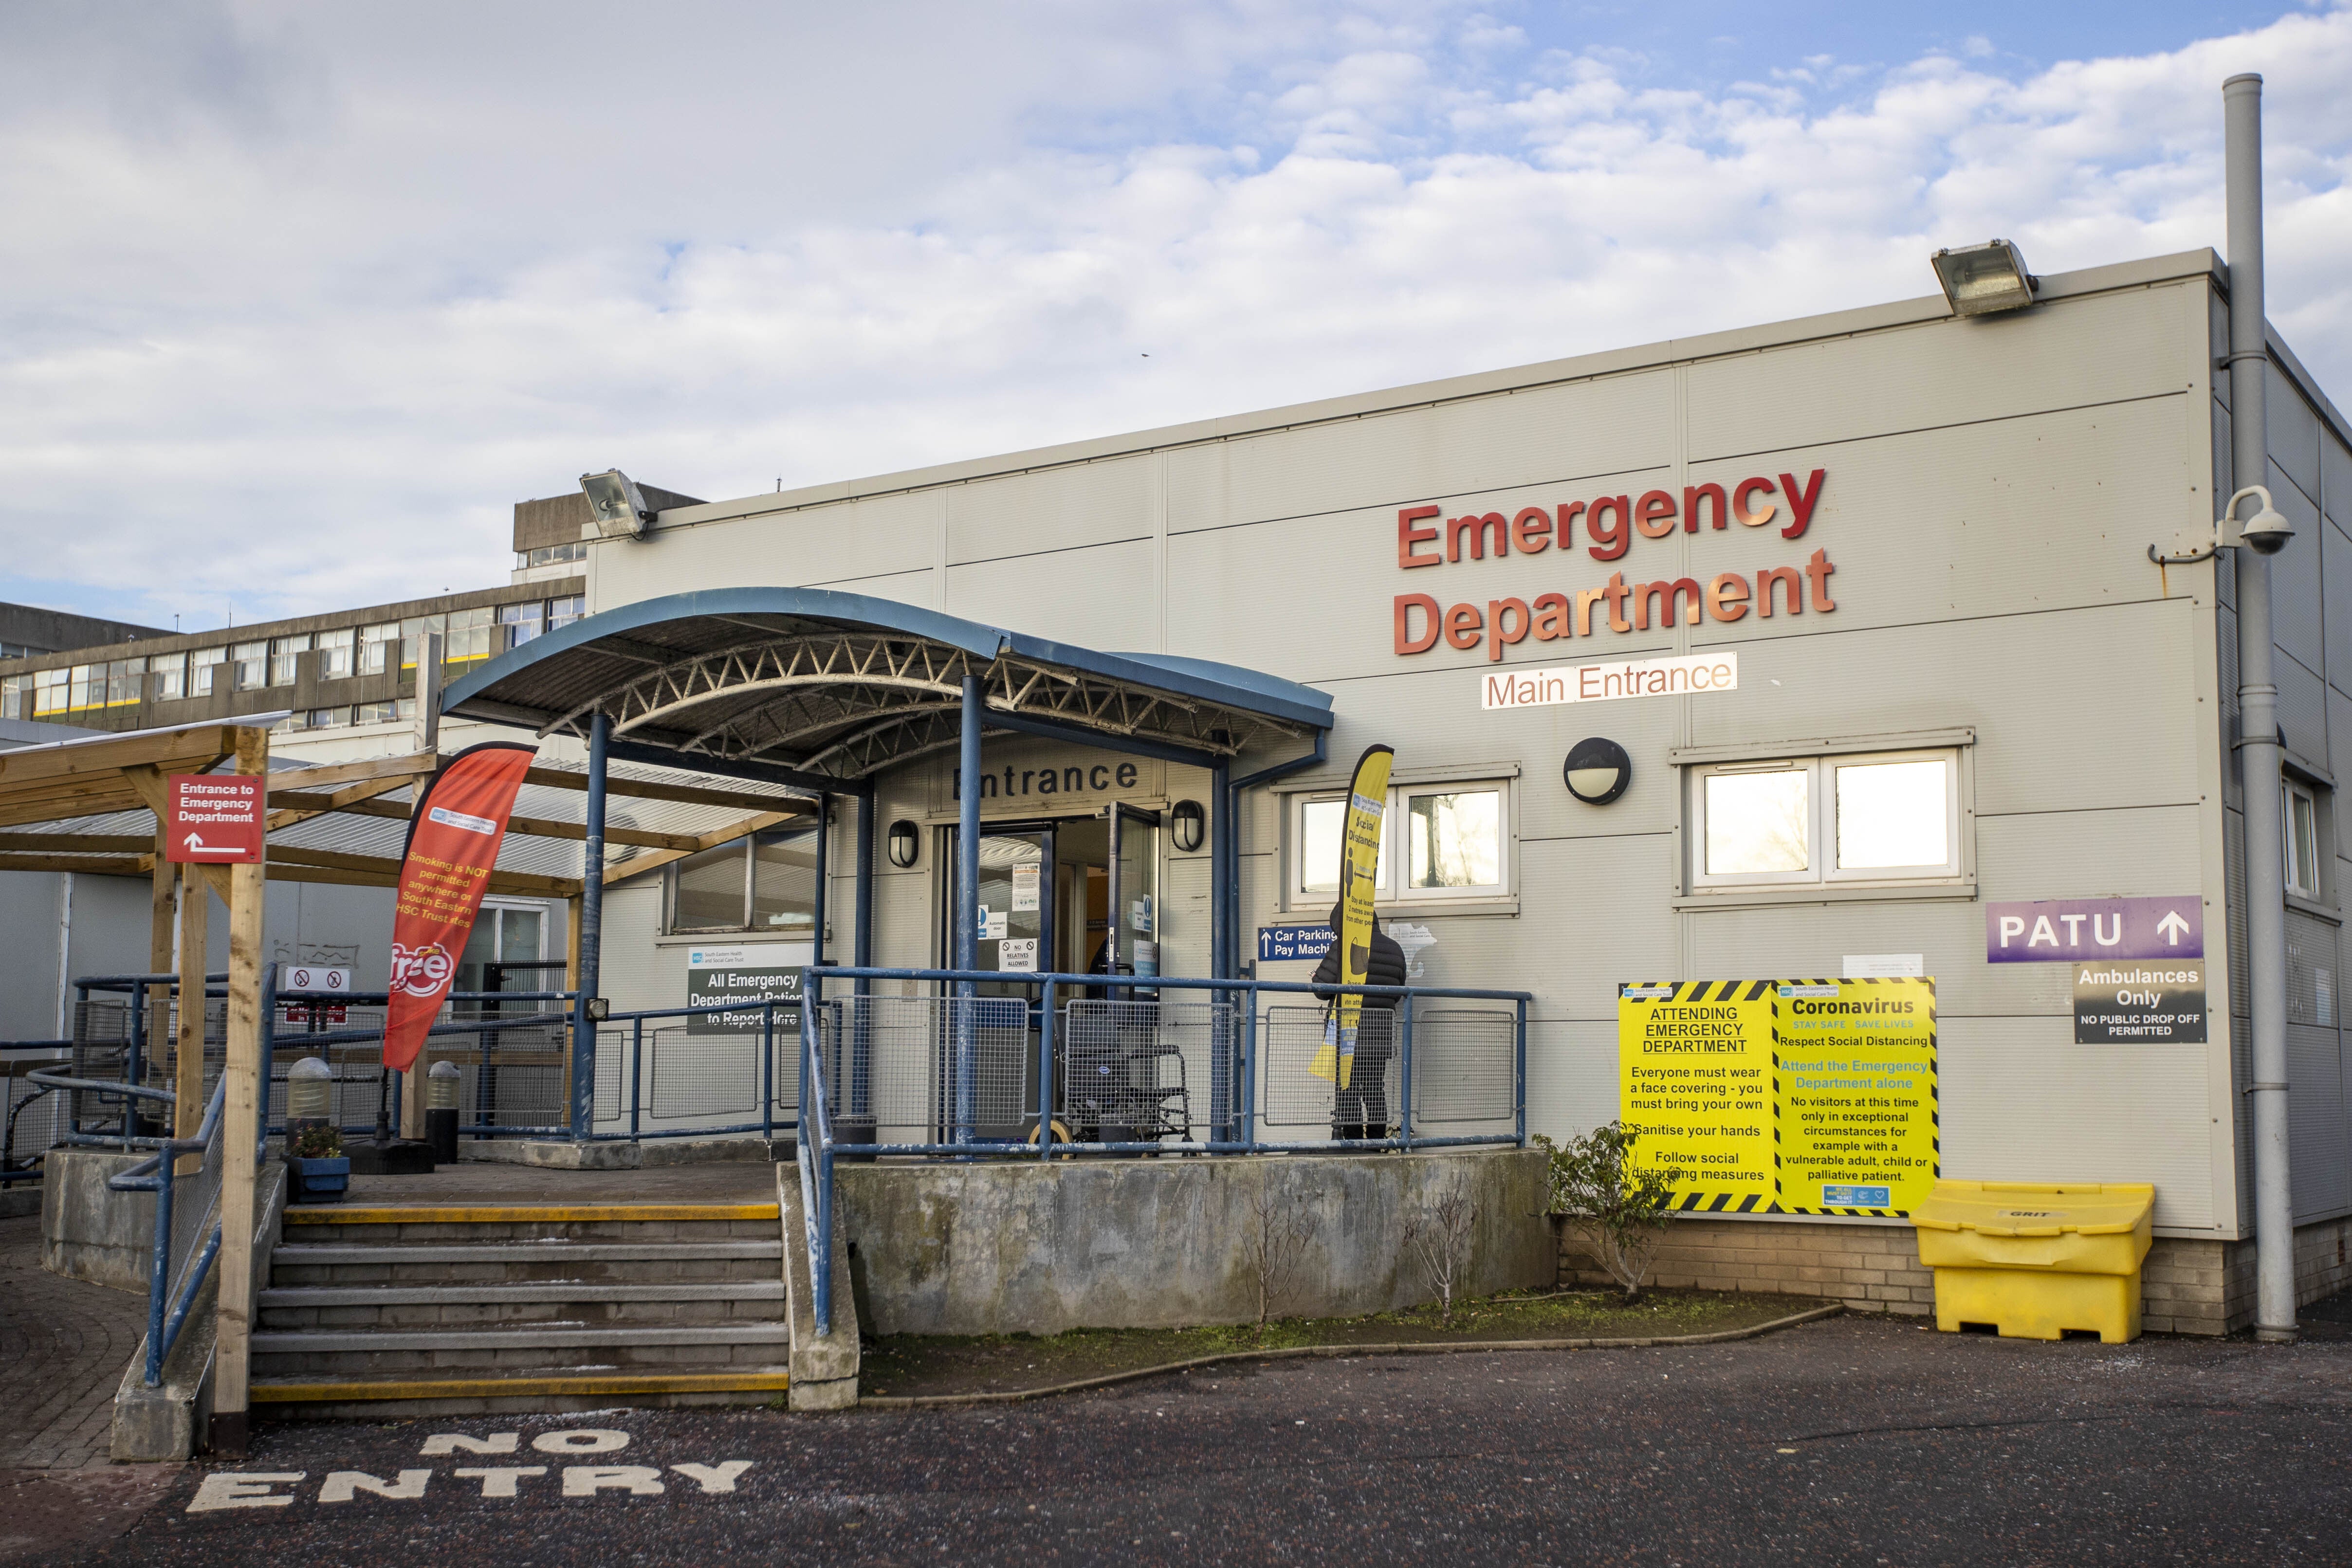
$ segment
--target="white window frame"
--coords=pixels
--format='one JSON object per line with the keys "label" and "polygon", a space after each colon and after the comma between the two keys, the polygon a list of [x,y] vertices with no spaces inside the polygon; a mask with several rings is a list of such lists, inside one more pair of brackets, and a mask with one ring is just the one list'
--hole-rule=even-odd
{"label": "white window frame", "polygon": [[[2323,902],[2326,879],[2326,819],[2321,793],[2315,787],[2290,776],[2282,780],[2282,819],[2284,891],[2290,895],[2315,903]],[[2312,876],[2308,886],[2300,873],[2295,841],[2294,805],[2298,797],[2309,803],[2312,832]]]}
{"label": "white window frame", "polygon": [[[1744,758],[1689,766],[1686,769],[1690,888],[1696,894],[1717,894],[1741,889],[1868,888],[1953,885],[1966,879],[1966,858],[1962,832],[1965,781],[1960,747],[1941,747]],[[1837,828],[1836,772],[1840,768],[1939,759],[1946,767],[1945,814],[1947,855],[1943,862],[1916,867],[1840,868],[1836,863]],[[1803,871],[1710,873],[1706,868],[1706,780],[1716,776],[1799,771],[1808,775],[1808,867]]]}
{"label": "white window frame", "polygon": [[[1429,904],[1455,904],[1512,899],[1516,893],[1516,821],[1512,778],[1483,777],[1456,779],[1431,779],[1391,785],[1384,800],[1381,856],[1377,872],[1376,907],[1402,909]],[[1404,885],[1410,850],[1403,836],[1412,799],[1418,796],[1487,792],[1498,795],[1497,883],[1471,886],[1416,887]],[[1322,915],[1337,898],[1336,889],[1307,887],[1305,814],[1310,803],[1345,802],[1345,789],[1302,791],[1288,795],[1286,809],[1286,902],[1292,912]]]}

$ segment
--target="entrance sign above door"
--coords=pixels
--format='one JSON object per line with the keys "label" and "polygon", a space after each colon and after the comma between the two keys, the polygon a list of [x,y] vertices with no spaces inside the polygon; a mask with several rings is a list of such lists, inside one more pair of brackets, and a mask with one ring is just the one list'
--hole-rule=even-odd
{"label": "entrance sign above door", "polygon": [[1985,909],[1988,961],[1999,963],[2202,957],[2202,899],[2193,894],[2169,898],[2147,897],[1988,903]]}
{"label": "entrance sign above door", "polygon": [[1737,689],[1738,683],[1738,654],[1728,652],[1572,666],[1558,666],[1487,674],[1482,678],[1482,708],[1488,709],[1560,705],[1637,697],[1693,695]]}
{"label": "entrance sign above door", "polygon": [[166,823],[167,862],[182,863],[258,863],[264,859],[263,779],[253,775],[174,774],[168,779],[170,816]]}

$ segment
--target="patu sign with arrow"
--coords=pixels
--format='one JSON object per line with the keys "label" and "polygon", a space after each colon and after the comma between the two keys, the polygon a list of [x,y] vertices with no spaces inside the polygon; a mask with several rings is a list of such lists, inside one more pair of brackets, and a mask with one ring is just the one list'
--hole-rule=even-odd
{"label": "patu sign with arrow", "polygon": [[1990,963],[2063,962],[2074,966],[2074,1038],[2077,1043],[2204,1042],[2208,1038],[2205,977],[2202,966],[2202,899],[2188,897],[1992,903],[1986,905],[1987,952]]}

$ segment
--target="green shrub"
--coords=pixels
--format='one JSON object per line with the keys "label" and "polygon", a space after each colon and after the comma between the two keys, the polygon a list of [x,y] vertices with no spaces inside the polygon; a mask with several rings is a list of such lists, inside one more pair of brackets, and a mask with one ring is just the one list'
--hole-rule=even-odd
{"label": "green shrub", "polygon": [[1533,1141],[1544,1147],[1549,1156],[1549,1207],[1585,1237],[1602,1265],[1632,1301],[1638,1296],[1656,1246],[1673,1218],[1671,1180],[1664,1171],[1632,1169],[1631,1160],[1638,1134],[1614,1120],[1559,1146],[1538,1134]]}
{"label": "green shrub", "polygon": [[339,1130],[331,1124],[320,1123],[303,1126],[295,1133],[290,1152],[296,1158],[319,1159],[338,1157],[343,1154],[342,1137]]}

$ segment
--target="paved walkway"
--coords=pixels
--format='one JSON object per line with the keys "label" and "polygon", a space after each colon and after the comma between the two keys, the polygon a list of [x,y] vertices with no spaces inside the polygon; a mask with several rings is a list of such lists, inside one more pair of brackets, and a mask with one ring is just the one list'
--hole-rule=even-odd
{"label": "paved walkway", "polygon": [[144,1333],[145,1296],[61,1278],[41,1269],[40,1219],[33,1216],[0,1220],[0,1469],[78,1469],[108,1463],[111,1400],[125,1368]]}
{"label": "paved walkway", "polygon": [[122,1533],[165,1494],[184,1467],[175,1465],[112,1467],[108,1459],[111,1399],[144,1331],[145,1297],[54,1276],[40,1267],[40,1219],[37,1215],[0,1219],[0,1563],[51,1562],[68,1550],[98,1544]]}

